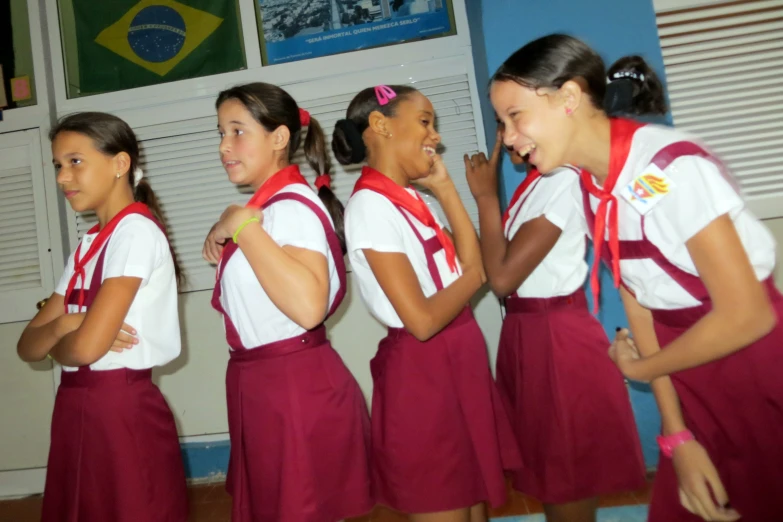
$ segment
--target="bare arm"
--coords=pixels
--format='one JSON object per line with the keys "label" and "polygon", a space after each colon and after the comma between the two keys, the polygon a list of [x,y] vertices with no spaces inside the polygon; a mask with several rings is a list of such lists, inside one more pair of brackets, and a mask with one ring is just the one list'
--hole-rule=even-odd
{"label": "bare arm", "polygon": [[[653,325],[653,321],[651,312],[639,304],[635,297],[624,288],[620,287],[620,293],[633,337],[634,343],[642,357],[651,357],[661,351]],[[682,431],[686,428],[682,413],[678,396],[669,376],[663,376],[655,379],[650,383],[661,415],[663,434],[668,435]]]}
{"label": "bare arm", "polygon": [[318,252],[288,245],[282,247],[259,225],[246,227],[238,238],[238,244],[251,266],[262,287],[277,308],[293,321],[303,328],[309,330],[319,325],[324,319],[328,310],[329,286],[328,262],[326,256]]}
{"label": "bare arm", "polygon": [[[741,517],[732,509],[725,508],[729,501],[728,496],[717,470],[703,446],[696,440],[692,440],[675,447],[672,459],[678,480],[680,503],[689,511],[707,520],[722,521],[726,522],[736,520]],[[661,351],[653,326],[652,313],[641,306],[638,302],[624,287],[620,291],[630,326],[634,336],[633,344],[643,358],[653,357]],[[653,379],[651,385],[661,416],[663,435],[671,435],[687,429],[678,396],[671,380],[667,375]],[[618,339],[627,338],[627,333],[618,334]]]}
{"label": "bare arm", "polygon": [[[232,205],[223,212],[220,220],[211,230],[205,244],[204,257],[210,261],[221,248],[214,253],[208,246],[232,241],[234,234],[239,230],[237,237],[238,245],[248,261],[262,287],[276,307],[289,318],[303,328],[309,330],[322,323],[328,310],[329,285],[328,262],[326,256],[318,252],[288,245],[282,247],[262,228],[263,210]],[[258,223],[249,222],[250,218],[258,218]]]}
{"label": "bare arm", "polygon": [[498,166],[502,144],[499,134],[489,161],[482,152],[469,158],[465,155],[466,176],[472,193],[477,202],[480,226],[480,244],[484,267],[492,290],[498,297],[504,297],[514,292],[527,278],[543,260],[556,243],[562,231],[543,216],[530,220],[521,226],[510,242],[507,240],[503,230],[498,192]]}
{"label": "bare arm", "polygon": [[465,272],[452,284],[428,298],[423,293],[415,272],[406,254],[402,253],[384,253],[364,248],[363,252],[375,277],[408,331],[420,341],[426,341],[444,328],[461,312],[482,284],[481,273],[475,268],[466,268]]}
{"label": "bare arm", "polygon": [[461,312],[475,293],[485,281],[485,276],[476,232],[452,181],[440,157],[436,157],[431,173],[424,179],[417,180],[418,184],[431,190],[438,200],[452,229],[451,235],[464,273],[449,286],[429,297],[425,297],[415,272],[406,253],[386,253],[368,249],[362,250],[375,277],[408,331],[421,341],[425,341],[441,331]]}
{"label": "bare arm", "polygon": [[651,356],[634,362],[634,367],[629,377],[641,380],[650,380],[719,359],[738,351],[764,336],[774,328],[777,320],[763,286],[759,282],[729,215],[723,215],[712,222],[688,241],[686,245],[700,276],[708,291],[714,308],[684,333],[662,350]]}
{"label": "bare arm", "polygon": [[434,192],[443,210],[449,224],[458,257],[464,267],[481,265],[481,253],[477,233],[453,183],[449,180],[449,183],[435,189]]}
{"label": "bare arm", "polygon": [[[55,344],[50,353],[58,363],[68,366],[82,366],[92,364],[101,358],[111,349],[122,329],[126,326],[124,322],[142,282],[141,278],[124,276],[104,280],[92,304],[78,327],[65,335]],[[63,314],[63,318],[69,317]]]}
{"label": "bare arm", "polygon": [[63,331],[61,318],[65,315],[64,310],[64,297],[54,292],[46,303],[25,328],[17,344],[17,353],[24,362],[35,362],[44,359],[66,332]]}
{"label": "bare arm", "polygon": [[[526,222],[521,226],[510,242],[504,237],[500,222],[498,200],[488,202],[488,198],[479,198],[478,202],[481,236],[481,249],[488,280],[492,291],[499,297],[506,297],[515,291],[539,265],[555,245],[561,234],[561,229],[542,216]],[[492,221],[497,214],[497,221]]]}

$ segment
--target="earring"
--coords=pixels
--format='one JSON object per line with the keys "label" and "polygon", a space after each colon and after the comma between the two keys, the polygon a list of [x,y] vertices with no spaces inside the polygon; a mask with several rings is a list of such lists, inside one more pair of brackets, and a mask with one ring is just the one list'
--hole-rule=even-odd
{"label": "earring", "polygon": [[391,133],[387,133],[386,137],[388,138],[392,138],[392,134]]}
{"label": "earring", "polygon": [[118,172],[116,175],[116,177],[118,180],[121,176],[122,175]]}
{"label": "earring", "polygon": [[566,115],[569,116],[572,114],[572,109],[567,107],[565,110]]}

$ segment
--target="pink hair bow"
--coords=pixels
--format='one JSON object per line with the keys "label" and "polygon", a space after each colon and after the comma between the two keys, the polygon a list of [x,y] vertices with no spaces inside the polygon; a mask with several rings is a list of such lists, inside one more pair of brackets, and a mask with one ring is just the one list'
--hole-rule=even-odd
{"label": "pink hair bow", "polygon": [[393,99],[397,96],[395,92],[389,87],[385,85],[380,85],[375,87],[375,92],[378,103],[382,106],[386,105]]}

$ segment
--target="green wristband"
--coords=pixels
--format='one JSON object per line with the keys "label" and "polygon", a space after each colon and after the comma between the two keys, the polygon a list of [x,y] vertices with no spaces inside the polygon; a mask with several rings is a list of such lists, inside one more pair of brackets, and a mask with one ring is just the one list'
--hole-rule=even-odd
{"label": "green wristband", "polygon": [[252,217],[241,224],[236,231],[233,236],[233,241],[236,245],[238,242],[238,237],[241,232],[246,226],[252,222],[255,222],[260,223],[260,219],[256,217]]}

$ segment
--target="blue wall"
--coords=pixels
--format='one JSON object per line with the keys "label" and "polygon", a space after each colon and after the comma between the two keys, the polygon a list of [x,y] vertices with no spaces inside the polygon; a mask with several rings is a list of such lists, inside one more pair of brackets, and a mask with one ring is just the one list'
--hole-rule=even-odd
{"label": "blue wall", "polygon": [[[550,0],[546,2],[535,2],[516,0],[467,0],[477,78],[482,98],[484,123],[487,130],[488,150],[493,146],[496,125],[492,108],[488,100],[486,87],[489,77],[511,53],[531,40],[556,32],[571,34],[584,40],[601,54],[608,66],[620,57],[631,54],[641,54],[661,77],[665,77],[652,0]],[[660,421],[654,399],[648,387],[632,384],[631,399],[639,428],[646,462],[649,467],[655,466],[657,457],[655,438],[660,428]],[[627,322],[618,293],[612,286],[611,277],[602,266],[601,288],[602,296],[599,317],[609,336],[613,337],[616,326],[626,326]],[[515,169],[506,155],[502,168],[502,196],[505,202],[524,177],[524,171]]]}

